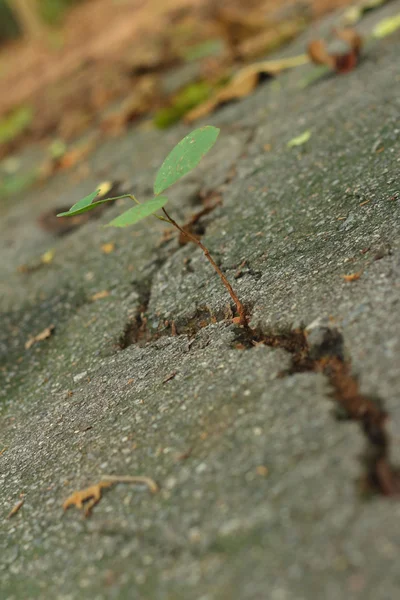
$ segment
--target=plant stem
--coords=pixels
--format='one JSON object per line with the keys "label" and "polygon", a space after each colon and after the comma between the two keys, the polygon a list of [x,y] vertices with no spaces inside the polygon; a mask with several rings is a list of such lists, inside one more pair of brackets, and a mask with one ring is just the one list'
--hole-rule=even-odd
{"label": "plant stem", "polygon": [[167,218],[169,223],[173,225],[177,229],[186,237],[201,248],[205,256],[219,276],[223,284],[226,288],[236,306],[237,312],[239,316],[239,325],[248,325],[248,320],[245,308],[239,299],[228,280],[216,263],[208,250],[197,237],[186,231],[173,219],[169,215],[163,207],[162,210]]}

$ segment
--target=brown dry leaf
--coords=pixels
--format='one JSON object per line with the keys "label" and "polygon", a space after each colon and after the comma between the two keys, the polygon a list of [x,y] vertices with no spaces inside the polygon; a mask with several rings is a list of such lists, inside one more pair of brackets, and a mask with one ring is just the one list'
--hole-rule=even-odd
{"label": "brown dry leaf", "polygon": [[256,469],[257,474],[264,477],[267,477],[269,472],[268,467],[267,467],[264,465],[258,465]]}
{"label": "brown dry leaf", "polygon": [[123,58],[123,63],[126,67],[131,75],[140,75],[152,73],[164,69],[174,63],[174,57],[170,52],[169,44],[164,36],[157,37],[149,36],[142,39],[140,44],[134,48],[133,52],[128,52]]}
{"label": "brown dry leaf", "polygon": [[104,254],[108,254],[112,253],[115,249],[115,243],[109,242],[111,243],[105,243],[101,245],[101,249]]}
{"label": "brown dry leaf", "polygon": [[296,37],[305,28],[306,20],[301,17],[294,19],[290,19],[281,23],[273,23],[268,29],[249,39],[242,42],[239,46],[238,50],[241,57],[248,60],[265,54],[277,49]]}
{"label": "brown dry leaf", "polygon": [[140,78],[134,87],[134,92],[129,96],[126,99],[118,109],[104,117],[101,123],[101,128],[106,134],[117,136],[124,132],[128,124],[140,116],[148,112],[155,103],[155,99],[159,96],[158,87],[159,89],[159,82],[157,77],[153,75],[148,75]]}
{"label": "brown dry leaf", "polygon": [[335,35],[349,45],[349,51],[341,54],[330,54],[327,49],[325,42],[322,40],[315,40],[309,43],[308,48],[308,54],[311,60],[316,64],[324,65],[328,66],[339,73],[346,73],[354,69],[358,63],[360,53],[362,46],[362,38],[354,29],[348,28],[347,29],[337,30],[334,31]]}
{"label": "brown dry leaf", "polygon": [[342,279],[343,278],[345,282],[352,282],[357,280],[361,277],[362,273],[362,271],[360,271],[355,273],[347,275],[342,275]]}
{"label": "brown dry leaf", "polygon": [[50,249],[41,255],[40,260],[32,262],[33,263],[19,265],[17,268],[17,272],[25,274],[30,274],[36,271],[45,265],[50,264],[55,256],[55,249]]}
{"label": "brown dry leaf", "polygon": [[300,55],[294,57],[283,59],[265,61],[252,64],[238,71],[229,83],[221,89],[210,99],[187,113],[184,119],[188,123],[192,122],[209,114],[220,105],[230,101],[239,99],[249,95],[255,88],[258,84],[262,75],[274,76],[284,70],[308,63],[310,59],[307,55]]}
{"label": "brown dry leaf", "polygon": [[102,494],[102,489],[110,487],[118,483],[134,483],[147,485],[151,493],[156,493],[159,489],[157,484],[150,478],[143,476],[105,476],[100,482],[96,484],[79,491],[76,491],[67,498],[63,504],[64,511],[73,506],[75,506],[79,509],[84,509],[84,513],[85,517],[90,516],[92,508],[100,501]]}
{"label": "brown dry leaf", "polygon": [[85,517],[89,516],[93,507],[100,501],[102,494],[102,489],[112,486],[114,483],[102,481],[99,483],[79,491],[75,492],[67,498],[63,504],[64,511],[70,507],[75,506],[79,509],[83,509],[85,501],[87,503],[84,511]]}
{"label": "brown dry leaf", "polygon": [[111,293],[107,290],[103,290],[93,294],[90,298],[90,299],[92,302],[108,297],[110,294]]}
{"label": "brown dry leaf", "polygon": [[52,324],[44,329],[44,330],[35,336],[28,339],[26,343],[25,344],[25,349],[27,350],[29,349],[36,343],[44,340],[51,336],[52,333],[55,328],[56,327]]}
{"label": "brown dry leaf", "polygon": [[68,169],[74,166],[85,159],[92,151],[96,145],[96,139],[93,138],[88,141],[66,152],[59,160],[57,166],[60,169]]}
{"label": "brown dry leaf", "polygon": [[97,136],[95,135],[88,140],[64,152],[59,156],[47,158],[40,167],[40,180],[43,181],[47,179],[56,172],[60,170],[69,169],[78,164],[83,162],[90,154],[96,146]]}
{"label": "brown dry leaf", "polygon": [[335,62],[332,56],[328,52],[324,41],[319,39],[311,41],[308,45],[308,53],[311,60],[316,64],[321,64],[331,66],[329,67],[334,68]]}
{"label": "brown dry leaf", "polygon": [[249,6],[238,6],[220,5],[215,2],[213,18],[214,25],[219,33],[225,41],[232,55],[236,55],[236,49],[239,43],[246,39],[251,38],[256,35],[264,29],[268,23],[265,17],[257,11],[249,10]]}
{"label": "brown dry leaf", "polygon": [[16,515],[19,511],[23,505],[25,500],[23,498],[17,502],[8,514],[7,517],[7,519],[9,519]]}
{"label": "brown dry leaf", "polygon": [[165,378],[162,382],[164,384],[173,379],[174,379],[177,374],[177,371],[174,371]]}

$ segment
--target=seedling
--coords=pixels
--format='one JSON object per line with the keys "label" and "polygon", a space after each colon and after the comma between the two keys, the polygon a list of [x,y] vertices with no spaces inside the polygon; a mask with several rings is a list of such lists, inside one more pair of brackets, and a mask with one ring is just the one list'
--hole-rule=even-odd
{"label": "seedling", "polygon": [[[193,131],[178,143],[164,161],[157,174],[154,185],[154,198],[141,204],[132,194],[126,194],[119,196],[95,201],[101,190],[95,191],[76,203],[68,211],[56,215],[60,217],[75,216],[95,208],[105,202],[122,198],[130,198],[136,205],[112,220],[107,226],[122,227],[132,225],[151,215],[174,226],[184,236],[201,248],[205,256],[219,276],[235,304],[238,316],[233,320],[242,325],[247,325],[247,315],[244,307],[228,280],[216,263],[208,250],[197,237],[186,231],[166,212],[165,205],[169,199],[162,193],[198,165],[203,156],[210,150],[215,143],[219,133],[219,129],[212,126],[206,126]],[[164,215],[156,214],[160,209]]]}

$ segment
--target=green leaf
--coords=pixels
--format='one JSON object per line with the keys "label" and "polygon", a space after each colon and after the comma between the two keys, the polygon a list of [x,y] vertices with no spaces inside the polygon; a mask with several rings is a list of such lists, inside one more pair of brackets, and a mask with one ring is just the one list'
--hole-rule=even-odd
{"label": "green leaf", "polygon": [[211,148],[215,143],[219,133],[219,129],[212,126],[206,126],[195,130],[179,142],[166,158],[159,170],[157,174],[154,186],[154,193],[157,196],[197,166],[201,159]]}
{"label": "green leaf", "polygon": [[22,107],[16,109],[7,116],[0,120],[0,144],[10,142],[27,129],[33,120],[33,110],[28,106]]}
{"label": "green leaf", "polygon": [[92,209],[94,206],[92,203],[94,199],[98,196],[100,190],[98,189],[77,202],[68,211],[61,213],[57,214],[57,217],[66,216],[72,216]]}
{"label": "green leaf", "polygon": [[100,200],[96,202],[92,201],[101,193],[101,189],[99,189],[80,200],[69,209],[69,211],[57,214],[57,217],[74,216],[91,210],[95,208],[99,205],[109,201],[115,200],[117,198],[109,198]]}
{"label": "green leaf", "polygon": [[307,130],[298,136],[294,138],[293,138],[286,144],[289,148],[302,145],[304,144],[310,139],[311,135],[311,131]]}
{"label": "green leaf", "polygon": [[159,196],[143,204],[137,205],[123,213],[111,221],[107,226],[120,227],[124,227],[132,225],[154,213],[165,205],[168,200],[168,198],[164,196]]}

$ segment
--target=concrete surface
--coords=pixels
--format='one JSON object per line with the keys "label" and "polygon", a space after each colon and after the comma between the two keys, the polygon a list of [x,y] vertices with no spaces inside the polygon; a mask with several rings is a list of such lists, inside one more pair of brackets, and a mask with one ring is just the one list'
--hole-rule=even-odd
{"label": "concrete surface", "polygon": [[[280,376],[291,365],[291,355],[283,349],[261,346],[239,350],[241,331],[226,318],[230,299],[198,249],[162,238],[164,226],[151,218],[141,226],[121,231],[99,227],[122,210],[118,205],[68,236],[58,238],[39,230],[36,219],[40,211],[71,204],[94,188],[100,179],[119,180],[139,197],[150,197],[154,174],[168,151],[188,130],[181,125],[167,132],[130,131],[125,137],[105,142],[90,159],[90,173],[82,181],[64,173],[1,207],[1,388],[0,461],[2,528],[0,535],[0,596],[5,599],[145,598],[199,600],[250,599],[295,600],[353,598],[388,600],[399,597],[400,505],[397,499],[363,492],[365,440],[358,423],[337,419],[328,379],[318,372]],[[398,62],[400,35],[370,42],[357,69],[345,76],[330,75],[306,87],[301,85],[313,67],[300,68],[260,87],[253,96],[224,108],[205,121],[222,127],[221,139],[199,168],[171,190],[171,214],[182,222],[201,207],[199,193],[220,191],[224,202],[202,220],[205,242],[251,311],[251,325],[271,334],[288,331],[320,319],[341,330],[347,358],[364,394],[379,401],[388,412],[392,462],[400,467],[400,322],[399,165],[400,107]],[[61,507],[68,494],[98,482],[104,474],[150,476],[161,486],[156,496],[141,487],[120,484],[107,491],[88,520],[73,507],[64,514]],[[144,307],[150,333],[161,329],[163,336],[122,348]],[[398,0],[370,13],[359,26],[366,31],[385,16],[400,12]],[[26,274],[16,271],[21,264],[36,264],[50,247],[56,251],[52,262]],[[314,27],[287,49],[287,55],[298,53],[319,31]],[[25,342],[51,324],[56,328],[49,338],[25,350]],[[305,146],[289,149],[286,142],[310,128],[312,136]],[[14,518],[5,518],[23,493],[25,502]],[[115,242],[115,251],[104,255],[101,244]],[[361,272],[360,278],[348,284],[341,276]],[[92,302],[92,295],[107,289],[109,296]],[[173,336],[166,322],[173,320],[180,335]],[[319,27],[325,31],[334,21],[333,16]],[[233,278],[244,261],[240,278]]]}

